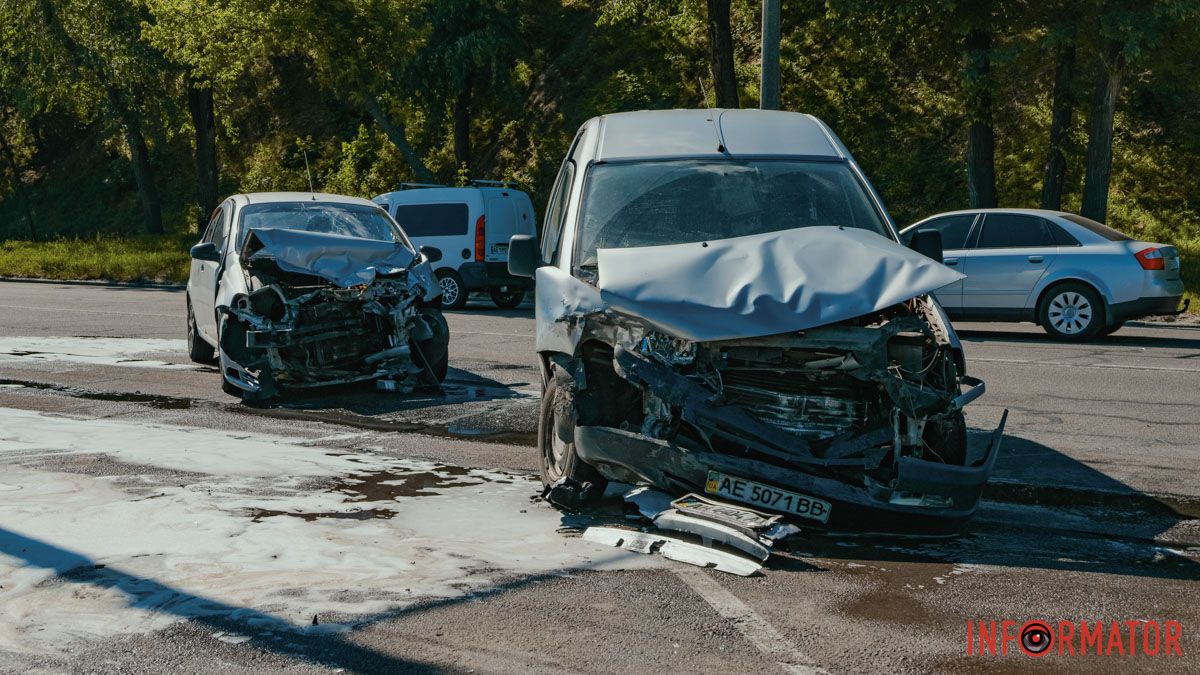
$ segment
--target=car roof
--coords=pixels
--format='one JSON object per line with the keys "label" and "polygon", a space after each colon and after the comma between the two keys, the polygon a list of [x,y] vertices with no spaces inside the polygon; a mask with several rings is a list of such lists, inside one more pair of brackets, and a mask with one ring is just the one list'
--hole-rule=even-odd
{"label": "car roof", "polygon": [[369,200],[357,197],[326,193],[304,192],[260,192],[235,195],[230,198],[242,204],[281,203],[312,201],[354,204],[374,207],[378,206]]}
{"label": "car roof", "polygon": [[920,223],[939,217],[957,215],[969,215],[993,213],[1002,213],[1032,215],[1050,218],[1060,218],[1074,214],[1067,212],[1043,209],[1023,208],[982,208],[978,209],[968,209],[940,212],[922,218],[902,229],[907,230]]}
{"label": "car roof", "polygon": [[804,156],[846,160],[849,153],[823,122],[810,115],[791,112],[747,109],[699,109],[681,110],[642,111],[604,115],[598,118],[601,130],[596,155],[598,161],[659,158],[704,157]]}

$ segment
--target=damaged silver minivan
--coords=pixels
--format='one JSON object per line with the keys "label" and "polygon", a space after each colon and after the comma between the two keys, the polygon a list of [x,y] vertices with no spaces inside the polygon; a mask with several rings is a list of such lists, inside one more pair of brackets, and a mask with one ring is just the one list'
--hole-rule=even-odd
{"label": "damaged silver minivan", "polygon": [[187,288],[188,343],[191,358],[198,362],[219,362],[225,392],[251,400],[267,400],[283,390],[384,379],[391,389],[406,391],[423,384],[436,389],[447,374],[449,330],[440,308],[441,290],[429,265],[440,258],[440,251],[426,247],[418,251],[386,212],[368,200],[329,194],[297,193],[261,193],[231,196],[215,210],[200,243],[191,248],[192,265]]}
{"label": "damaged silver minivan", "polygon": [[808,115],[760,110],[677,110],[614,114],[588,120],[578,132],[559,174],[548,206],[542,237],[515,236],[510,245],[510,271],[536,277],[536,339],[545,385],[539,428],[540,473],[550,500],[569,509],[594,502],[610,480],[649,485],[674,495],[696,493],[786,515],[798,523],[837,529],[951,533],[971,516],[998,455],[1004,420],[983,450],[969,453],[963,407],[983,393],[984,383],[967,375],[960,341],[931,292],[962,277],[941,264],[938,233],[922,233],[909,248],[902,245],[882,202],[842,143],[822,122]]}

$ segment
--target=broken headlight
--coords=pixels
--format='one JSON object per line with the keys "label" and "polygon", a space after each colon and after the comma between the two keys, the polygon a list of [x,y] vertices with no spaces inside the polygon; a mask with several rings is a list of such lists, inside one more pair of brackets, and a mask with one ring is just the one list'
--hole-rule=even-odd
{"label": "broken headlight", "polygon": [[684,366],[692,364],[696,360],[697,350],[697,343],[690,341],[672,337],[653,331],[646,334],[639,344],[637,351],[641,354],[668,366]]}

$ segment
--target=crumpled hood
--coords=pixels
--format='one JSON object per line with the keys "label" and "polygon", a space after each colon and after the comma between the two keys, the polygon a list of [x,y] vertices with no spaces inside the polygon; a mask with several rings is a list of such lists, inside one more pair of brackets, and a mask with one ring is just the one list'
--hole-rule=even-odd
{"label": "crumpled hood", "polygon": [[248,235],[241,254],[244,263],[271,258],[283,271],[318,276],[343,288],[372,282],[378,275],[389,275],[408,270],[416,261],[416,255],[402,244],[337,235],[276,228],[254,229]]}
{"label": "crumpled hood", "polygon": [[965,276],[883,236],[856,228],[808,227],[708,242],[633,248],[598,250],[599,287],[603,301],[614,310],[641,318],[667,334],[696,341],[706,341],[758,337],[817,327],[869,314],[961,280]]}

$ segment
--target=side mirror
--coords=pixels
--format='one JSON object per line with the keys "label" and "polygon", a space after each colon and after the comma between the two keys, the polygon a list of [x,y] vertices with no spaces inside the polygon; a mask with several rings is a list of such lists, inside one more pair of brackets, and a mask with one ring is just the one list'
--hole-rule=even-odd
{"label": "side mirror", "polygon": [[190,252],[191,258],[202,261],[216,262],[220,262],[220,253],[214,242],[203,242],[191,247]]}
{"label": "side mirror", "polygon": [[533,277],[540,262],[540,251],[536,236],[519,234],[511,236],[508,252],[508,270],[511,275],[522,277]]}
{"label": "side mirror", "polygon": [[433,263],[439,262],[443,257],[442,251],[439,248],[431,246],[420,246],[418,250],[419,253],[426,262]]}
{"label": "side mirror", "polygon": [[934,260],[939,263],[943,263],[943,244],[941,234],[938,230],[919,230],[912,235],[909,247],[915,251]]}

